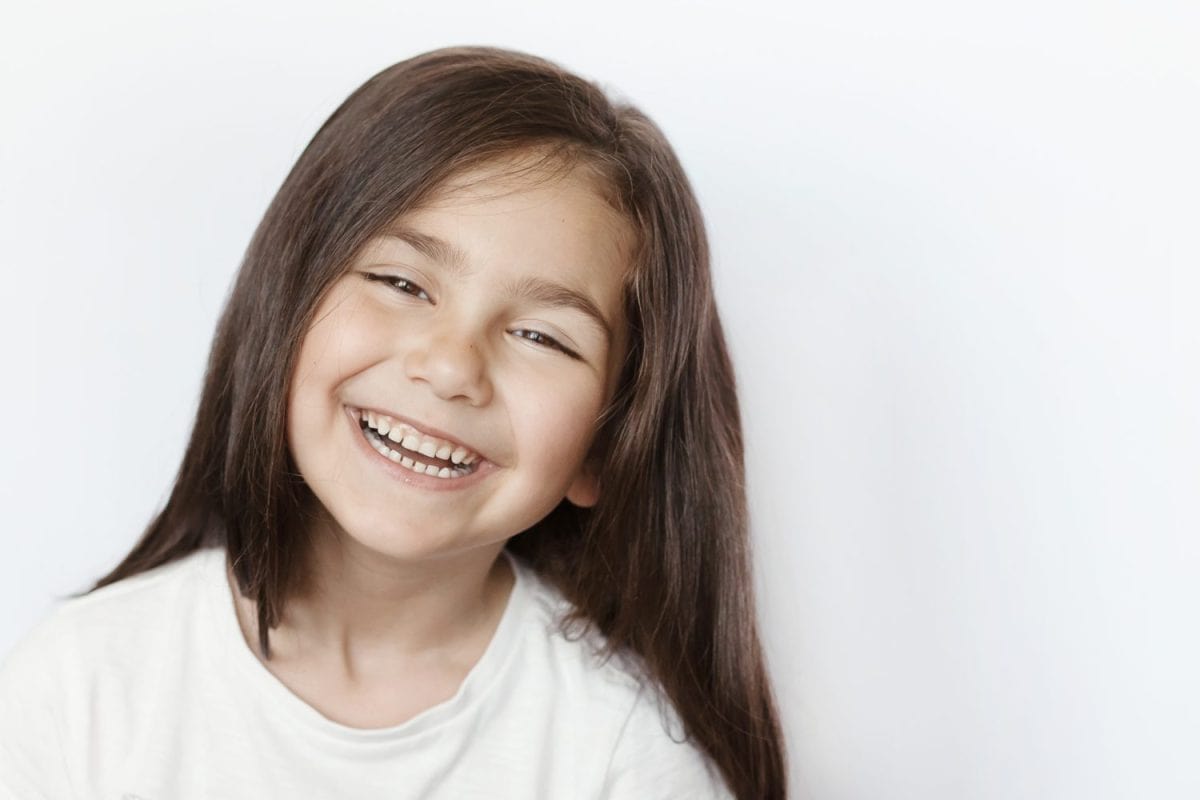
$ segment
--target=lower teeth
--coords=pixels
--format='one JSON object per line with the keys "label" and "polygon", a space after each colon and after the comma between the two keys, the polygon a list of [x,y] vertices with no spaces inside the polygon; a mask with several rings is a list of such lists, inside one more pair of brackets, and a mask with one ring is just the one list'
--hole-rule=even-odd
{"label": "lower teeth", "polygon": [[473,471],[473,466],[451,468],[447,467],[439,468],[433,465],[427,465],[395,451],[383,443],[382,437],[375,431],[367,426],[363,428],[370,444],[375,450],[388,459],[417,473],[448,479],[462,477]]}

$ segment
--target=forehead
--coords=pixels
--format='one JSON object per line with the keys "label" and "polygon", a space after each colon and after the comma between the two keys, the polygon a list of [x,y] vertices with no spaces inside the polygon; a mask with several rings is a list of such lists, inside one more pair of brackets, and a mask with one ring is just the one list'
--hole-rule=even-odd
{"label": "forehead", "polygon": [[590,169],[524,153],[497,159],[455,173],[430,192],[419,205],[394,220],[387,230],[406,230],[436,241],[438,258],[460,274],[468,275],[483,268],[490,273],[513,270],[587,285],[602,295],[624,285],[632,266],[635,232],[629,219],[607,202],[601,181]]}
{"label": "forehead", "polygon": [[486,162],[454,173],[435,188],[411,214],[456,214],[466,218],[506,215],[535,221],[540,217],[556,222],[545,233],[570,232],[591,240],[588,244],[607,243],[626,252],[631,250],[633,230],[629,219],[606,200],[607,192],[598,174],[580,163],[572,164],[559,157],[540,155],[535,151],[498,157]]}

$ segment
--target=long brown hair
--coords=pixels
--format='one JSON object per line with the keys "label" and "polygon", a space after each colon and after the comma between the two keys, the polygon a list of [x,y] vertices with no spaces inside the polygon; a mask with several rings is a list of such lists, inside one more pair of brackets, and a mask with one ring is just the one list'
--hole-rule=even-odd
{"label": "long brown hair", "polygon": [[241,591],[257,603],[260,645],[269,658],[269,637],[301,569],[303,522],[298,515],[312,497],[288,454],[285,432],[287,392],[298,350],[320,298],[369,238],[460,170],[511,152],[538,149],[593,170],[609,201],[632,222],[639,243],[624,297],[630,344],[615,397],[601,420],[593,452],[600,463],[600,501],[589,510],[564,502],[547,517],[506,544],[557,586],[578,609],[570,622],[593,626],[606,636],[608,655],[624,647],[635,652],[678,711],[688,734],[711,757],[738,798],[783,798],[786,794],[783,738],[758,635],[748,543],[742,436],[735,380],[713,296],[704,223],[688,179],[670,145],[654,123],[632,105],[610,101],[599,87],[543,59],[497,48],[461,47],[436,50],[393,65],[358,88],[320,128],[284,182],[255,233],[217,328],[193,431],[169,499],[128,556],[92,590],[180,558],[204,546],[225,546]]}

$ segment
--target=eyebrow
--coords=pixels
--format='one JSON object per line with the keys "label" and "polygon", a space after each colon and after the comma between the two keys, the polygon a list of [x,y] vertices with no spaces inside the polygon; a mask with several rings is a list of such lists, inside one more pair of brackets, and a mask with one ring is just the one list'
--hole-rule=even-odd
{"label": "eyebrow", "polygon": [[612,329],[603,314],[593,300],[581,292],[556,282],[534,277],[525,277],[515,282],[505,284],[505,291],[512,297],[527,300],[542,306],[573,309],[587,316],[603,333],[607,344],[611,346],[613,337]]}
{"label": "eyebrow", "polygon": [[[604,334],[607,344],[611,346],[613,338],[613,331],[608,321],[593,299],[583,292],[547,279],[528,276],[504,285],[504,290],[510,297],[529,301],[543,306],[573,309],[587,316]],[[407,243],[424,256],[451,269],[456,274],[461,276],[469,273],[468,259],[464,251],[446,240],[405,227],[393,225],[385,230],[381,235],[397,238]]]}
{"label": "eyebrow", "polygon": [[449,267],[457,274],[461,275],[468,272],[468,260],[465,252],[449,242],[438,237],[422,233],[402,226],[392,225],[383,231],[382,235],[397,238],[407,243],[427,258]]}

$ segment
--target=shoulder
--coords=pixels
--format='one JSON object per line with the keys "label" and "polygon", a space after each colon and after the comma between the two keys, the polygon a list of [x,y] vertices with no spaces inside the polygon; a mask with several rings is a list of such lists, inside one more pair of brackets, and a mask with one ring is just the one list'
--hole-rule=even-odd
{"label": "shoulder", "polygon": [[526,565],[526,575],[530,577],[532,614],[549,658],[553,663],[553,682],[571,689],[560,702],[572,709],[566,713],[591,729],[590,747],[601,746],[605,750],[604,789],[599,796],[608,800],[648,797],[699,800],[731,798],[715,765],[686,734],[679,714],[637,654],[627,650],[606,651],[606,639],[593,628],[562,624],[574,607],[555,589]]}
{"label": "shoulder", "polygon": [[14,703],[29,702],[40,693],[44,702],[60,710],[87,707],[95,698],[90,691],[99,681],[108,687],[134,684],[166,656],[181,649],[193,629],[201,589],[224,564],[224,550],[207,549],[58,604],[0,661],[0,717]]}
{"label": "shoulder", "polygon": [[687,736],[678,713],[662,691],[648,682],[633,703],[613,752],[602,797],[612,800],[650,796],[694,800],[733,800],[717,767],[698,745]]}
{"label": "shoulder", "polygon": [[21,640],[0,666],[0,684],[10,673],[36,669],[50,658],[60,665],[73,666],[79,658],[105,660],[123,649],[164,629],[192,600],[200,585],[194,578],[224,562],[223,550],[207,549],[195,552],[172,562],[93,591],[61,602]]}
{"label": "shoulder", "polygon": [[6,789],[22,797],[71,796],[64,776],[85,718],[107,697],[123,703],[153,667],[170,637],[167,632],[188,626],[179,616],[187,611],[198,573],[224,563],[224,551],[199,551],[174,562],[62,602],[17,643],[0,664],[0,797]]}
{"label": "shoulder", "polygon": [[197,551],[177,560],[77,597],[62,601],[20,641],[3,662],[0,675],[24,668],[27,663],[47,654],[65,658],[73,651],[85,651],[88,656],[97,656],[96,649],[113,649],[129,639],[147,634],[147,623],[171,616],[199,585],[192,578],[207,567],[211,572],[219,558],[223,564],[223,551],[210,549]]}
{"label": "shoulder", "polygon": [[593,627],[570,619],[575,607],[548,581],[529,565],[513,559],[527,588],[523,618],[526,633],[522,638],[523,667],[549,671],[548,678],[573,690],[565,699],[613,708],[627,709],[648,682],[647,674],[636,654],[625,651],[608,652],[606,639]]}

